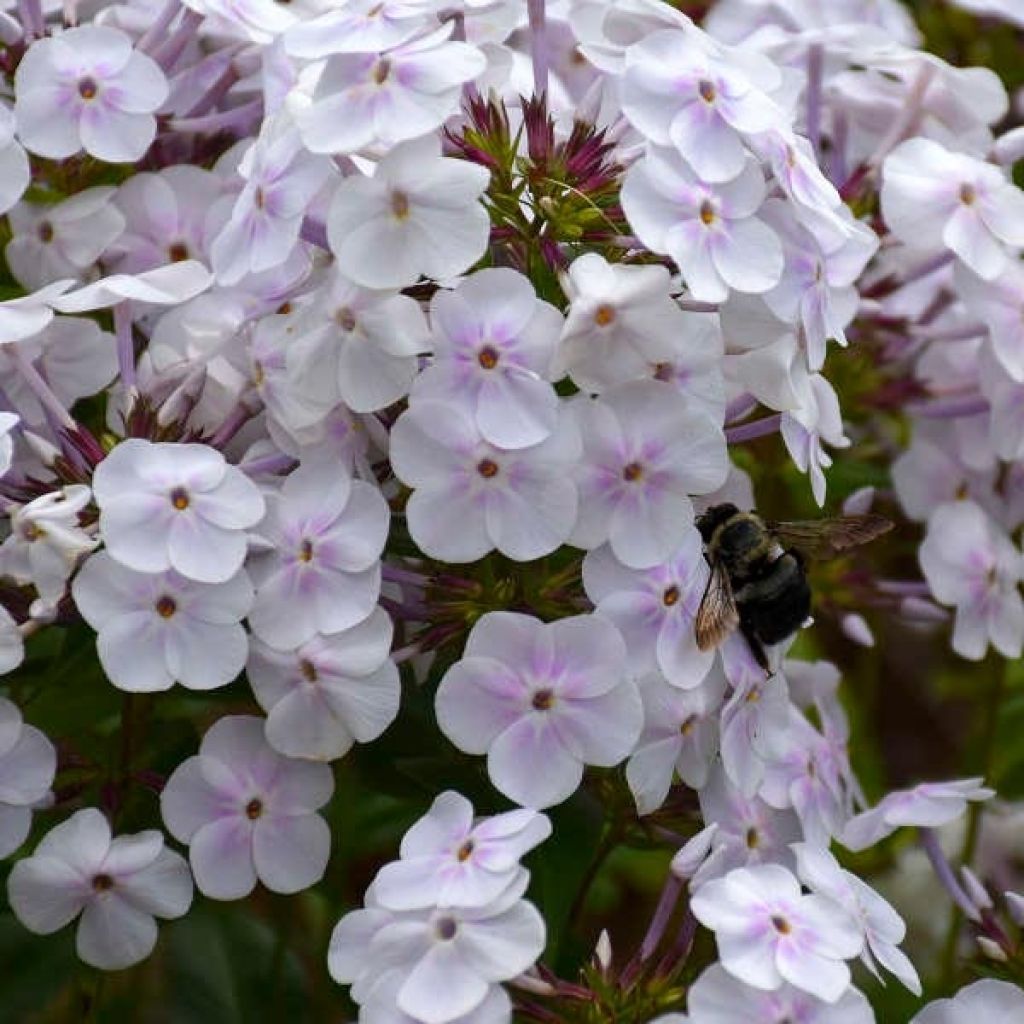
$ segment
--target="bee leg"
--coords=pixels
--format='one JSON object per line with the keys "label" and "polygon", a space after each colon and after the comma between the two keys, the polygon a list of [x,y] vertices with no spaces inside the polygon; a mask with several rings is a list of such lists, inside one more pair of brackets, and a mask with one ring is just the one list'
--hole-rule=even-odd
{"label": "bee leg", "polygon": [[772,671],[766,652],[762,643],[752,628],[747,623],[741,623],[740,629],[758,666],[762,668],[769,677],[772,673]]}

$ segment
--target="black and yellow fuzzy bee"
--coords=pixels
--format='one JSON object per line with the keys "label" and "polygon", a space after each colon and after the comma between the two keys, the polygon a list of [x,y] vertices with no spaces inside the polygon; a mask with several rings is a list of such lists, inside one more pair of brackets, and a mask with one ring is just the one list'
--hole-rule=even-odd
{"label": "black and yellow fuzzy bee", "polygon": [[696,617],[696,640],[701,651],[717,647],[732,630],[739,628],[761,668],[771,671],[764,647],[781,642],[806,623],[811,611],[811,592],[805,568],[807,558],[832,558],[846,550],[868,542],[888,531],[893,524],[882,516],[867,514],[817,520],[785,522],[766,521],[753,512],[741,512],[734,504],[721,504],[710,507],[697,521],[712,574]]}

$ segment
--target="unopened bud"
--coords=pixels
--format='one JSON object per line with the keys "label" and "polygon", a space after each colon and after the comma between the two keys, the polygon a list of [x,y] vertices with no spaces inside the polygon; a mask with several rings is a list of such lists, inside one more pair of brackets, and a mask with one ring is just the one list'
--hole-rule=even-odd
{"label": "unopened bud", "polygon": [[978,945],[984,955],[991,960],[999,962],[1007,962],[1008,958],[1006,953],[1000,944],[984,936],[978,936],[977,941]]}
{"label": "unopened bud", "polygon": [[16,45],[23,37],[24,32],[20,23],[4,11],[0,11],[0,43],[9,46]]}
{"label": "unopened bud", "polygon": [[985,910],[992,909],[993,905],[992,900],[984,886],[971,869],[964,865],[961,869],[961,879],[964,889],[971,900],[979,910]]}
{"label": "unopened bud", "polygon": [[157,414],[157,422],[160,427],[166,427],[171,424],[185,419],[195,404],[204,387],[206,379],[206,370],[205,365],[200,367],[197,371],[190,374],[174,389],[161,405]]}
{"label": "unopened bud", "polygon": [[1007,908],[1012,919],[1018,927],[1024,927],[1024,898],[1016,893],[1007,891],[1004,895],[1007,904]]}
{"label": "unopened bud", "polygon": [[906,597],[900,601],[900,613],[901,617],[914,621],[933,623],[945,623],[948,618],[947,612],[929,600],[913,597]]}
{"label": "unopened bud", "polygon": [[875,647],[875,640],[869,625],[862,615],[855,613],[850,613],[842,617],[841,627],[845,635],[852,641],[863,647],[870,648]]}
{"label": "unopened bud", "polygon": [[693,876],[709,854],[713,838],[718,826],[713,822],[695,835],[683,845],[673,858],[671,864],[671,870],[679,878],[687,880]]}
{"label": "unopened bud", "polygon": [[607,972],[611,966],[612,960],[612,947],[609,933],[605,928],[600,933],[595,947],[593,956],[596,963],[602,971]]}
{"label": "unopened bud", "polygon": [[992,156],[997,163],[1005,166],[1009,166],[1024,158],[1024,126],[1020,126],[1009,131],[996,140],[993,147]]}
{"label": "unopened bud", "polygon": [[34,454],[48,467],[52,467],[61,456],[61,452],[48,441],[31,431],[26,429],[22,433],[22,437]]}
{"label": "unopened bud", "polygon": [[869,512],[875,497],[876,489],[872,486],[866,486],[856,490],[849,495],[843,503],[842,508],[843,513],[847,515],[861,515]]}

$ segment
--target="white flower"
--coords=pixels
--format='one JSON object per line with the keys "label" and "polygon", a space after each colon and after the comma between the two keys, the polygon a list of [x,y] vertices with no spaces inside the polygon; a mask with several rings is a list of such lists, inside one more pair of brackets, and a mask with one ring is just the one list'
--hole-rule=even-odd
{"label": "white flower", "polygon": [[188,0],[183,5],[204,16],[213,31],[244,39],[262,46],[272,43],[276,37],[296,23],[296,15],[272,0]]}
{"label": "white flower", "polygon": [[78,484],[43,495],[12,511],[10,519],[11,534],[0,546],[0,570],[22,583],[34,585],[44,607],[54,608],[64,593],[67,581],[81,556],[95,548],[98,542],[79,525],[79,515],[92,499],[88,486]]}
{"label": "white flower", "polygon": [[666,30],[653,33],[626,50],[622,89],[622,112],[649,141],[662,146],[673,145],[704,182],[728,182],[741,173],[747,156],[743,136],[785,127],[787,119],[784,111],[765,94],[781,85],[781,75],[775,63],[749,50],[741,55],[716,51],[710,38],[692,30]]}
{"label": "white flower", "polygon": [[850,850],[859,851],[866,849],[904,826],[935,828],[956,820],[964,814],[968,802],[989,800],[994,794],[994,790],[982,786],[980,777],[947,782],[923,783],[911,789],[889,793],[874,807],[852,818],[846,825],[840,837],[841,843]]}
{"label": "white flower", "polygon": [[[652,376],[675,381],[683,390],[699,393],[721,391],[721,339],[709,317],[683,313],[671,297],[669,272],[665,267],[610,264],[598,253],[587,253],[574,260],[562,282],[570,303],[553,374],[556,378],[566,372],[583,391],[599,392],[622,382]],[[692,382],[684,378],[690,375],[697,377]]]}
{"label": "white flower", "polygon": [[292,651],[280,652],[253,638],[246,672],[258,703],[268,714],[266,733],[268,743],[285,756],[329,760],[343,756],[356,741],[365,743],[377,738],[391,723],[398,713],[401,689],[398,669],[388,657],[393,629],[386,612],[376,607],[368,618],[346,630],[328,635],[317,634]]}
{"label": "white flower", "polygon": [[407,0],[349,0],[344,7],[326,10],[318,16],[296,24],[286,32],[284,42],[287,53],[294,57],[316,59],[336,53],[377,53],[399,45],[412,36],[422,31],[429,23],[430,5]]}
{"label": "white flower", "polygon": [[255,635],[274,648],[287,651],[310,640],[317,633],[329,634],[348,629],[367,618],[377,602],[381,580],[379,559],[388,534],[389,509],[378,489],[343,472],[331,472],[311,462],[290,474],[278,493],[267,494],[267,515],[257,531],[261,544],[249,563],[256,589],[256,598],[248,620]]}
{"label": "white flower", "polygon": [[0,479],[10,470],[12,464],[14,447],[12,434],[20,421],[20,417],[13,412],[0,411]]}
{"label": "white flower", "polygon": [[718,747],[718,717],[725,695],[725,677],[719,673],[713,673],[695,689],[681,690],[655,674],[639,680],[639,689],[644,707],[644,729],[626,766],[626,777],[640,815],[652,813],[665,803],[675,772],[687,786],[698,790],[706,784],[709,770]]}
{"label": "white flower", "polygon": [[710,573],[699,532],[692,525],[684,534],[680,545],[666,561],[649,569],[631,569],[617,560],[608,546],[603,546],[588,553],[583,563],[583,581],[586,592],[598,612],[612,621],[625,639],[629,651],[631,668],[638,677],[657,670],[674,686],[690,688],[700,685],[714,661],[714,651],[700,651],[697,646],[694,623],[709,581]]}
{"label": "white flower", "polygon": [[524,871],[519,862],[522,857],[551,834],[550,819],[532,810],[520,809],[474,820],[472,804],[464,797],[450,789],[437,797],[426,815],[413,825],[403,837],[399,859],[384,866],[378,873],[373,884],[374,899],[382,906],[395,912],[430,907],[482,907],[494,901],[520,879]]}
{"label": "white flower", "polygon": [[562,325],[562,317],[552,305],[538,300],[529,279],[508,268],[489,268],[468,276],[453,290],[437,290],[431,302],[430,313],[434,359],[417,380],[413,390],[414,401],[425,398],[456,404],[473,418],[485,442],[508,449],[521,449],[540,443],[554,431],[558,417],[558,397],[548,381],[551,361]]}
{"label": "white flower", "polygon": [[390,459],[397,478],[414,488],[405,509],[412,538],[425,554],[449,562],[472,562],[495,548],[516,561],[529,561],[554,551],[569,538],[577,519],[578,498],[571,472],[579,457],[580,441],[574,422],[563,412],[552,435],[532,447],[509,450],[485,442],[473,418],[454,404],[425,398],[412,403],[392,428]]}
{"label": "white flower", "polygon": [[774,863],[732,870],[723,878],[707,882],[694,892],[690,906],[697,920],[715,932],[722,967],[735,977],[758,989],[774,991],[787,982],[832,1004],[840,1000],[850,985],[850,970],[844,961],[860,954],[865,939],[850,914],[825,896],[803,894],[798,881],[788,870]]}
{"label": "white flower", "polygon": [[23,722],[19,709],[9,700],[0,696],[0,857],[6,857],[18,849],[28,836],[31,824],[33,806],[45,798],[53,782],[56,770],[57,756],[54,746],[41,731]]}
{"label": "white flower", "polygon": [[826,490],[825,469],[831,466],[833,460],[824,450],[823,443],[839,448],[849,447],[850,442],[843,432],[842,418],[837,395],[827,380],[820,374],[807,375],[801,372],[796,379],[796,391],[800,404],[798,408],[786,411],[782,417],[780,430],[790,456],[798,469],[809,474],[814,498],[819,506],[823,506]]}
{"label": "white flower", "polygon": [[193,690],[209,690],[228,684],[243,670],[248,652],[248,640],[240,621],[252,606],[253,588],[243,569],[225,582],[200,583],[183,577],[174,571],[147,573],[134,571],[115,561],[107,552],[99,552],[88,560],[74,580],[71,590],[78,610],[97,634],[97,652],[107,676],[116,687],[129,692],[149,692],[169,689],[176,681]]}
{"label": "white flower", "polygon": [[131,37],[115,28],[87,25],[34,41],[22,59],[15,76],[15,112],[20,140],[30,152],[52,159],[64,159],[84,149],[97,159],[113,163],[137,161],[146,153],[156,134],[155,112],[168,96],[168,84],[162,70],[152,59],[133,49]]}
{"label": "white flower", "polygon": [[152,952],[158,934],[154,916],[169,919],[183,917],[192,902],[193,888],[187,865],[177,853],[165,848],[163,835],[155,829],[112,839],[110,826],[98,809],[85,808],[48,832],[31,856],[16,863],[8,880],[8,895],[12,909],[25,927],[38,934],[52,934],[82,914],[76,933],[76,952],[85,963],[104,970],[122,969],[142,961]]}
{"label": "white flower", "polygon": [[53,307],[64,313],[78,313],[107,308],[128,300],[159,305],[176,305],[186,302],[206,290],[213,282],[213,276],[201,262],[189,259],[168,264],[134,274],[116,274],[103,278],[52,300]]}
{"label": "white flower", "polygon": [[965,658],[981,660],[990,643],[1007,658],[1019,658],[1024,644],[1024,604],[1018,587],[1024,576],[1024,558],[1004,531],[975,502],[964,500],[942,504],[932,512],[918,556],[926,580],[937,600],[956,609],[952,641],[953,650]]}
{"label": "white flower", "polygon": [[312,153],[353,153],[374,146],[387,150],[399,142],[431,134],[458,110],[462,86],[480,75],[488,65],[483,53],[476,46],[449,40],[455,22],[450,18],[441,29],[382,52],[346,52],[329,57],[314,89],[311,103],[297,112],[296,120],[306,146]]}
{"label": "white flower", "polygon": [[597,616],[573,616],[545,624],[530,616],[508,612],[490,612],[481,617],[470,632],[463,657],[447,671],[436,691],[437,724],[449,739],[465,752],[488,755],[488,773],[496,788],[523,806],[544,808],[564,801],[580,786],[585,764],[611,766],[626,758],[640,735],[643,713],[636,686],[626,671],[626,647],[614,627]]}
{"label": "white flower", "polygon": [[237,169],[245,185],[230,209],[230,216],[210,244],[210,258],[218,280],[226,285],[236,284],[245,276],[278,267],[287,260],[298,243],[302,222],[312,201],[335,172],[330,160],[310,153],[303,147],[296,128],[284,114],[265,119],[258,137],[247,150]]}
{"label": "white flower", "polygon": [[11,272],[26,288],[36,288],[64,278],[77,278],[95,262],[121,234],[125,226],[125,218],[111,201],[115,191],[112,187],[96,187],[83,190],[52,206],[36,206],[25,203],[16,206],[7,214],[13,236],[3,252]]}
{"label": "white flower", "polygon": [[13,113],[4,102],[0,102],[0,214],[5,213],[22,197],[31,180],[31,173],[28,158],[23,148],[16,139],[16,122]]}
{"label": "white flower", "polygon": [[921,995],[922,987],[916,971],[908,957],[897,946],[906,936],[906,926],[894,908],[873,889],[854,874],[841,868],[837,860],[825,847],[800,842],[792,846],[797,858],[797,873],[802,882],[812,891],[831,899],[844,908],[860,924],[865,936],[865,947],[861,954],[862,962],[878,977],[876,962],[891,972],[915,995]]}
{"label": "white flower", "polygon": [[679,267],[694,299],[716,303],[727,299],[731,288],[740,292],[763,293],[779,282],[784,266],[782,246],[774,231],[755,216],[767,192],[760,165],[750,156],[737,177],[713,187],[699,180],[675,150],[655,148],[630,168],[623,184],[621,200],[626,217],[639,238],[654,252],[669,255]]}
{"label": "white flower", "polygon": [[262,719],[248,716],[227,716],[217,721],[205,734],[198,755],[186,759],[174,770],[161,795],[161,811],[168,830],[180,842],[189,844],[189,858],[198,889],[212,899],[231,900],[249,895],[258,880],[271,891],[290,894],[311,886],[322,878],[329,856],[332,835],[325,821],[315,811],[330,800],[334,781],[328,765],[284,758],[266,745]]}
{"label": "white flower", "polygon": [[581,400],[573,405],[585,449],[578,473],[580,496],[579,518],[570,542],[590,550],[608,540],[615,556],[628,567],[642,569],[664,563],[681,545],[694,521],[690,495],[712,492],[724,482],[729,465],[722,429],[702,411],[695,410],[670,384],[651,380],[622,384],[592,400]]}
{"label": "white flower", "polygon": [[527,879],[523,877],[496,900],[477,908],[433,908],[396,914],[379,908],[372,898],[373,888],[367,895],[368,909],[353,911],[340,920],[331,936],[327,966],[336,982],[353,983],[353,998],[362,1002],[387,971],[392,970],[402,979],[397,986],[396,1005],[415,1021],[425,1024],[452,1024],[479,1007],[488,998],[495,983],[511,979],[531,967],[545,945],[545,924],[536,907],[521,898]]}
{"label": "white flower", "polygon": [[693,984],[687,995],[687,1018],[669,1016],[656,1018],[653,1024],[712,1024],[784,1024],[791,1021],[803,1024],[875,1024],[875,1015],[864,995],[856,989],[848,989],[837,1003],[829,1003],[787,984],[774,991],[766,992],[750,987],[733,977],[718,963],[705,970]]}
{"label": "white flower", "polygon": [[110,555],[128,568],[155,574],[173,568],[186,577],[204,583],[226,582],[237,573],[245,557],[247,546],[246,530],[256,525],[264,515],[264,501],[257,487],[216,450],[203,444],[154,443],[135,438],[120,442],[98,466],[93,477],[93,493],[100,510],[100,533]]}
{"label": "white flower", "polygon": [[16,622],[4,606],[0,604],[0,676],[11,672],[21,664],[24,658],[24,641]]}
{"label": "white flower", "polygon": [[968,155],[951,151],[932,140],[919,137],[905,141],[885,159],[880,197],[883,216],[894,235],[909,247],[919,250],[950,249],[977,275],[989,280],[998,276],[1011,261],[1006,246],[1024,246],[1024,193],[1008,181],[999,167]]}
{"label": "white flower", "polygon": [[1012,983],[991,978],[986,978],[964,987],[952,999],[942,999],[932,1002],[912,1018],[909,1024],[976,1024],[980,1021],[1009,1022],[1024,1018],[1024,991]]}
{"label": "white flower", "polygon": [[489,173],[479,165],[440,156],[440,143],[434,135],[394,146],[380,162],[372,178],[351,174],[337,188],[327,219],[328,242],[342,272],[357,284],[372,288],[402,287],[413,284],[421,275],[442,281],[465,271],[485,253],[491,222],[479,199],[488,184]]}
{"label": "white flower", "polygon": [[353,283],[335,270],[324,286],[311,296],[309,304],[293,316],[286,329],[291,334],[286,348],[287,390],[297,401],[292,423],[298,430],[308,427],[341,402],[354,412],[365,413],[385,408],[407,395],[418,368],[418,356],[431,350],[428,323],[417,301],[393,290],[365,289]]}

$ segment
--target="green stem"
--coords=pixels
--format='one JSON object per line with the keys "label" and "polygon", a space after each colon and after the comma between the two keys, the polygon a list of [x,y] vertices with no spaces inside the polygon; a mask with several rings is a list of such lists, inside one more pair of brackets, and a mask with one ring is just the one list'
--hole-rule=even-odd
{"label": "green stem", "polygon": [[[981,746],[979,772],[985,782],[989,781],[993,770],[1000,712],[1006,687],[1010,661],[992,655],[989,662],[989,684],[985,708]],[[963,913],[954,905],[942,953],[942,980],[953,988],[957,945],[963,922]],[[960,858],[961,865],[970,866],[976,853],[984,804],[978,800],[969,804],[966,832]]]}
{"label": "green stem", "polygon": [[582,879],[569,911],[568,920],[570,927],[575,927],[582,912],[589,892],[600,870],[609,856],[618,844],[622,836],[622,826],[616,821],[609,826],[602,839],[587,870]]}

